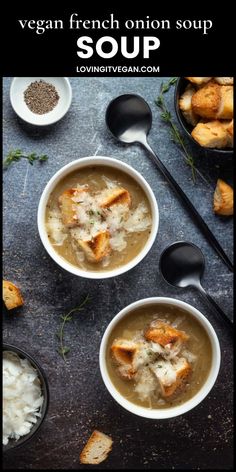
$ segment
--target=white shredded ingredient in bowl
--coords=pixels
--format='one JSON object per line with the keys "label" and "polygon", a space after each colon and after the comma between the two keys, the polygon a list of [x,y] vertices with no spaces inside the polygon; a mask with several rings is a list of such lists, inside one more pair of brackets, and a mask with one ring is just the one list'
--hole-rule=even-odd
{"label": "white shredded ingredient in bowl", "polygon": [[28,434],[33,426],[41,415],[41,408],[44,398],[42,394],[41,384],[36,370],[27,359],[20,358],[15,352],[5,351],[3,353],[3,445],[7,445],[10,439],[18,440],[22,436]]}

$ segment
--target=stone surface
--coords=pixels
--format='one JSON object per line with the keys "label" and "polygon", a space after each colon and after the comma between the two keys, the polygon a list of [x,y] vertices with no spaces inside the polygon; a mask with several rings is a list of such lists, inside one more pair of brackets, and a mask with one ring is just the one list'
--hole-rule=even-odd
{"label": "stone surface", "polygon": [[[133,92],[142,95],[149,103],[153,112],[153,125],[149,139],[152,146],[192,200],[231,258],[233,243],[232,219],[221,219],[212,213],[212,197],[216,181],[219,176],[230,183],[232,179],[232,158],[212,157],[188,144],[194,156],[197,170],[197,184],[193,184],[190,171],[176,145],[171,141],[168,128],[161,120],[159,111],[154,103],[162,79],[153,77],[126,78],[94,78],[71,78],[73,97],[71,108],[63,120],[49,128],[35,129],[20,121],[12,110],[9,99],[10,78],[5,78],[3,86],[3,121],[4,155],[11,149],[19,148],[27,152],[33,151],[49,154],[48,162],[31,166],[24,160],[11,166],[4,174],[4,276],[21,287],[25,300],[25,306],[15,314],[4,313],[3,332],[4,340],[25,349],[34,356],[45,369],[49,382],[51,399],[47,417],[37,436],[24,447],[5,453],[4,469],[80,469],[79,452],[94,428],[111,435],[114,441],[113,450],[107,461],[97,468],[144,469],[232,469],[232,358],[231,337],[199,294],[190,289],[180,290],[172,288],[164,282],[158,270],[159,255],[167,245],[177,240],[188,240],[200,246],[206,258],[206,268],[202,285],[225,310],[230,318],[233,312],[232,275],[202,236],[143,149],[137,145],[128,147],[117,144],[105,128],[104,115],[109,101],[121,93]],[[149,254],[135,269],[114,279],[95,281],[78,278],[58,267],[45,251],[38,235],[36,217],[40,195],[51,176],[64,165],[76,158],[93,155],[112,156],[130,164],[142,173],[155,192],[160,212],[160,225],[157,238]],[[204,313],[214,327],[219,337],[222,353],[221,369],[216,383],[209,395],[198,407],[184,415],[168,420],[152,421],[132,415],[116,404],[106,389],[100,375],[98,360],[99,345],[106,326],[118,311],[135,300],[151,296],[171,296],[188,302]],[[87,292],[92,299],[88,306],[67,325],[65,338],[71,349],[66,365],[57,352],[58,343],[55,334],[58,330],[61,314],[78,305]],[[166,96],[170,109],[174,113],[172,89]]]}

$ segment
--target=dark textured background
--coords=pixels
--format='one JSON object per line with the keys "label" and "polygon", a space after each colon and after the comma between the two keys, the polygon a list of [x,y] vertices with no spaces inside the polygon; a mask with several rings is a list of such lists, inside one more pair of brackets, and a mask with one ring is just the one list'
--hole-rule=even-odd
{"label": "dark textured background", "polygon": [[[197,183],[193,184],[190,171],[176,145],[171,142],[168,130],[161,120],[159,111],[154,103],[162,78],[100,78],[71,78],[73,93],[72,106],[65,118],[50,128],[34,129],[19,120],[12,110],[9,99],[10,78],[4,79],[3,95],[4,111],[3,121],[4,155],[11,149],[20,148],[26,152],[35,151],[48,154],[48,162],[31,166],[24,160],[11,166],[4,174],[4,276],[21,287],[26,303],[16,314],[4,313],[4,341],[13,343],[31,353],[44,367],[49,381],[51,400],[47,417],[38,435],[26,446],[7,453],[4,458],[4,469],[80,469],[79,453],[94,428],[111,435],[114,441],[113,451],[99,468],[114,469],[182,469],[232,469],[232,341],[226,330],[215,318],[211,310],[194,290],[177,290],[166,285],[158,271],[159,255],[165,247],[176,240],[188,240],[200,246],[207,258],[203,286],[225,310],[230,318],[233,312],[232,275],[203,238],[143,149],[135,145],[128,147],[116,143],[106,130],[104,116],[107,105],[117,95],[129,92],[138,93],[148,100],[153,112],[153,125],[150,135],[150,143],[187,193],[228,253],[232,258],[233,244],[232,218],[222,219],[212,213],[212,198],[216,181],[219,176],[231,182],[232,158],[208,156],[192,147],[198,172]],[[83,280],[64,271],[48,256],[39,239],[36,221],[37,208],[41,193],[51,176],[61,167],[74,159],[91,155],[111,156],[128,163],[141,172],[154,190],[160,209],[160,224],[157,238],[149,254],[136,268],[121,276],[103,281]],[[219,337],[222,353],[222,364],[216,384],[206,399],[192,411],[174,419],[158,421],[140,418],[125,411],[110,396],[101,379],[98,362],[99,345],[106,326],[118,311],[135,300],[150,296],[168,296],[181,299],[198,308],[212,323]],[[91,303],[66,328],[66,341],[72,348],[66,365],[57,353],[57,340],[55,335],[60,323],[60,315],[77,306],[87,292],[92,297]],[[173,113],[173,89],[165,96]]]}

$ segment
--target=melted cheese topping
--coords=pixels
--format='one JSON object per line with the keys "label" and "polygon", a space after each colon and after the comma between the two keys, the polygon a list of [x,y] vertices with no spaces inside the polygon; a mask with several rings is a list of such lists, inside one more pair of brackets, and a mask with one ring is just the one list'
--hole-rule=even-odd
{"label": "melted cheese topping", "polygon": [[50,213],[47,223],[47,229],[48,233],[52,236],[54,245],[57,246],[61,246],[67,237],[67,235],[65,231],[65,228],[62,222],[59,212],[56,210],[51,210]]}
{"label": "melted cheese topping", "polygon": [[[139,331],[131,338],[134,354],[131,367],[134,373],[132,377],[134,381],[134,390],[142,401],[149,401],[151,406],[153,397],[158,398],[165,402],[165,399],[160,397],[166,389],[176,383],[179,377],[185,369],[191,370],[193,365],[198,357],[187,349],[184,341],[180,339],[173,344],[171,343],[163,346],[157,342],[145,339],[143,331]],[[166,327],[175,325],[166,322]],[[118,343],[122,343],[122,337]],[[124,330],[124,336],[127,335]],[[128,337],[130,332],[127,332]],[[124,337],[123,341],[126,341]],[[123,368],[125,367],[123,362]]]}
{"label": "melted cheese topping", "polygon": [[[66,228],[62,222],[59,208],[55,209],[49,211],[49,217],[47,223],[47,229],[53,241],[53,245],[62,245],[68,234],[75,240],[88,241],[95,237],[99,232],[109,231],[110,237],[110,243],[112,250],[121,252],[126,248],[127,244],[126,238],[129,233],[140,232],[147,230],[151,225],[151,219],[147,205],[143,202],[139,203],[136,208],[129,208],[127,203],[114,204],[107,208],[101,208],[102,203],[110,194],[112,189],[118,187],[115,183],[104,177],[103,178],[106,184],[106,188],[101,191],[90,191],[87,185],[77,185],[78,193],[73,195],[72,199],[73,203],[72,208],[75,213],[78,224],[72,228]],[[108,263],[108,259],[104,257],[104,266]]]}

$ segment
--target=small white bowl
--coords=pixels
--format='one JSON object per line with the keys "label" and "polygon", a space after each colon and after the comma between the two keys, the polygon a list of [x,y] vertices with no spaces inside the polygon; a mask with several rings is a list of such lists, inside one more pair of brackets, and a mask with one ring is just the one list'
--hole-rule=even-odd
{"label": "small white bowl", "polygon": [[[50,125],[58,121],[66,114],[70,107],[72,98],[72,90],[68,77],[15,77],[12,81],[10,89],[10,99],[12,107],[18,116],[25,121],[33,125],[40,126]],[[31,83],[42,80],[53,85],[56,89],[60,97],[56,106],[49,112],[41,115],[31,112],[24,100],[24,92]]]}
{"label": "small white bowl", "polygon": [[[131,304],[119,312],[111,321],[105,331],[100,346],[99,361],[101,374],[106,387],[114,399],[124,408],[130,412],[142,417],[153,419],[165,419],[174,417],[185,413],[197,406],[208,394],[212,388],[216,380],[219,371],[221,356],[219,342],[216,334],[211,324],[202,313],[190,305],[182,301],[176,299],[164,297],[154,297],[152,298],[142,299]],[[146,306],[152,304],[166,304],[175,306],[189,312],[191,316],[197,319],[201,324],[207,333],[211,342],[212,352],[212,365],[207,379],[199,391],[190,399],[181,405],[163,409],[150,409],[134,404],[121,395],[110,379],[106,363],[106,355],[108,339],[111,333],[119,321],[123,318],[130,312],[138,308]]]}
{"label": "small white bowl", "polygon": [[[117,276],[126,272],[138,264],[147,254],[151,248],[155,240],[157,234],[159,223],[159,211],[155,196],[151,188],[144,178],[134,169],[129,165],[123,162],[113,158],[101,156],[91,156],[89,157],[81,158],[66,165],[57,172],[49,181],[44,190],[40,199],[38,210],[38,228],[41,240],[48,253],[57,264],[69,272],[75,275],[86,278],[95,279],[103,279]],[[60,180],[64,179],[66,175],[67,175],[74,171],[91,165],[94,166],[106,166],[114,169],[118,169],[133,178],[143,190],[150,204],[152,216],[152,225],[150,234],[146,243],[138,255],[126,264],[112,270],[98,271],[90,271],[84,270],[68,262],[56,252],[48,237],[45,224],[45,220],[46,206],[51,193]]]}

